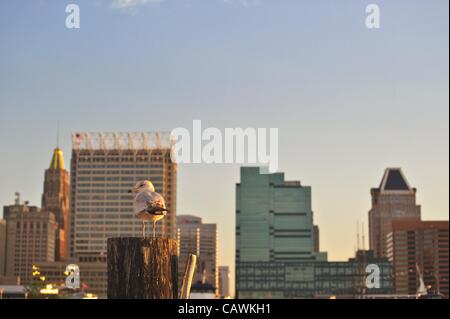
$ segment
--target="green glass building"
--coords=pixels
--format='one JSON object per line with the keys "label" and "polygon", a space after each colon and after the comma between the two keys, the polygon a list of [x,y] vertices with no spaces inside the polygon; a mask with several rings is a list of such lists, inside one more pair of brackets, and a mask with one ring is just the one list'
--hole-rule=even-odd
{"label": "green glass building", "polygon": [[326,254],[315,251],[313,216],[311,208],[311,187],[302,185],[298,182],[291,182],[285,181],[283,173],[263,174],[258,167],[241,167],[241,183],[237,185],[236,202],[236,246],[236,262],[290,262],[327,260]]}
{"label": "green glass building", "polygon": [[[370,251],[364,258],[360,256],[347,262],[327,262],[327,253],[319,252],[319,244],[318,227],[314,225],[311,201],[311,187],[302,185],[297,181],[285,181],[284,173],[264,174],[258,167],[241,167],[241,181],[236,187],[236,297],[243,299],[272,298],[310,298],[337,294],[355,296],[360,294],[385,293],[392,293],[392,268],[387,259],[375,260]],[[374,263],[380,268],[381,286],[374,290],[365,290],[366,265]]]}

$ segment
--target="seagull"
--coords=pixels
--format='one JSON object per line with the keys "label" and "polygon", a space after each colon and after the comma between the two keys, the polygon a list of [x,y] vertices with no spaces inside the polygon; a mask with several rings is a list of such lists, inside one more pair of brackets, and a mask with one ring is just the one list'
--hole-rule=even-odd
{"label": "seagull", "polygon": [[133,189],[128,192],[136,194],[134,201],[134,209],[137,216],[139,218],[142,220],[142,230],[143,238],[145,238],[145,222],[150,220],[153,224],[153,239],[156,235],[156,222],[164,218],[168,211],[166,207],[164,199],[159,193],[155,192],[155,188],[151,182],[147,180],[143,181],[137,182]]}

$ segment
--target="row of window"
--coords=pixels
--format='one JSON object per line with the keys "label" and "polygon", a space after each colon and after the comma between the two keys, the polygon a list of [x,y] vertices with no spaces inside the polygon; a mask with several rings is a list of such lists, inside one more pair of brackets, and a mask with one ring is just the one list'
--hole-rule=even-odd
{"label": "row of window", "polygon": [[[122,185],[122,187],[121,188],[117,188],[105,189],[103,188],[106,188],[104,184],[100,185],[101,184],[95,185],[97,184],[84,184],[82,185],[78,185],[78,193],[85,194],[93,193],[100,194],[105,194],[109,193],[116,194],[126,193],[135,185]],[[159,184],[155,183],[153,185],[158,192],[158,189],[162,189],[162,184]],[[111,185],[107,185],[108,187],[112,187]],[[93,189],[85,189],[87,188],[95,188]]]}
{"label": "row of window", "polygon": [[[132,212],[133,210],[134,209],[130,206],[131,207],[119,208],[77,208],[77,212],[77,216],[82,216],[78,214],[79,213],[81,212],[86,213],[90,212],[93,213],[100,213],[98,212],[104,213],[108,213],[127,212]],[[108,218],[119,218],[117,217],[113,217],[118,215],[114,214],[111,214],[113,215],[108,216]],[[95,216],[98,216],[98,214],[95,214]],[[89,215],[85,215],[83,216],[87,216]]]}
{"label": "row of window", "polygon": [[[136,182],[140,180],[145,180],[150,178],[147,176],[128,176],[116,177],[118,176],[112,177],[87,177],[83,176],[78,176],[77,180],[80,181],[134,181]],[[162,182],[164,177],[160,176],[156,176],[151,178],[152,181],[158,181]]]}
{"label": "row of window", "polygon": [[163,164],[121,164],[123,165],[115,164],[111,164],[107,165],[101,164],[91,164],[93,165],[87,164],[82,164],[78,165],[78,168],[83,169],[87,169],[95,168],[93,169],[100,168],[119,168],[123,169],[138,168],[150,169],[151,168],[156,168],[158,169],[163,168]]}
{"label": "row of window", "polygon": [[132,201],[134,197],[133,195],[125,195],[121,196],[115,195],[111,196],[99,195],[87,196],[89,195],[81,195],[77,196],[77,198],[78,201],[85,200],[127,200]]}

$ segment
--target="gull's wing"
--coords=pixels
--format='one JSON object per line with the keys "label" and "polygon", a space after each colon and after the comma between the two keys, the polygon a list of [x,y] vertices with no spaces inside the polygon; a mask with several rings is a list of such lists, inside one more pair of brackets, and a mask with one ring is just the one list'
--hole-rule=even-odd
{"label": "gull's wing", "polygon": [[148,203],[153,201],[153,196],[152,192],[148,191],[142,191],[136,195],[134,202],[134,209],[136,214],[137,214],[147,209],[148,205]]}
{"label": "gull's wing", "polygon": [[155,206],[157,207],[164,208],[165,210],[166,206],[165,201],[163,197],[158,193],[154,192],[151,193],[153,194],[151,194],[153,198],[150,202],[151,206]]}

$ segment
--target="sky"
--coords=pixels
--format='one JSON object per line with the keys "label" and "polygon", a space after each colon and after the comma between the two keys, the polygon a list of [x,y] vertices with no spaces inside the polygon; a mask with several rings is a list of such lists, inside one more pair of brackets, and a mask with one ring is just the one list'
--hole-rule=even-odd
{"label": "sky", "polygon": [[[418,189],[417,201],[422,207],[423,219],[448,219],[449,213],[449,31],[448,0],[391,0],[387,1],[331,0],[77,0],[1,1],[0,15],[0,206],[13,204],[15,190],[34,205],[40,205],[44,170],[48,167],[56,141],[57,123],[60,123],[60,145],[65,153],[66,166],[69,166],[71,148],[70,133],[89,131],[170,131],[178,126],[192,130],[193,120],[201,120],[204,127],[231,128],[279,128],[279,171],[286,172],[286,178],[312,187],[315,223],[319,225],[321,250],[327,251],[330,260],[345,260],[353,255],[356,245],[356,224],[358,220],[367,227],[367,213],[370,208],[370,188],[378,186],[386,167],[402,167],[410,184]],[[239,180],[239,165],[180,164],[178,179],[178,214],[193,214],[203,217],[204,221],[218,224],[220,235],[220,265],[234,265],[235,185]],[[366,29],[366,7],[371,2],[380,6],[381,29]],[[80,6],[80,29],[67,29],[65,8],[70,2]]]}

